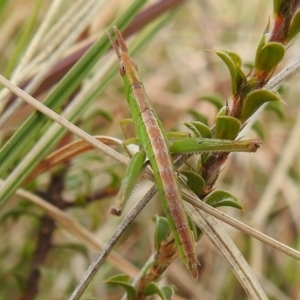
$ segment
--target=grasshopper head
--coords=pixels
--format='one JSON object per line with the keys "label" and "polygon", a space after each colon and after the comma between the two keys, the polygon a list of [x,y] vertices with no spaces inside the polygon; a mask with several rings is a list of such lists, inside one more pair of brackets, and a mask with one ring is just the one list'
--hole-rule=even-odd
{"label": "grasshopper head", "polygon": [[124,40],[119,30],[114,26],[113,28],[116,35],[117,39],[118,40],[114,41],[111,35],[107,32],[107,35],[120,61],[120,73],[122,77],[127,76],[130,83],[133,84],[139,82],[140,82],[138,74],[138,70],[137,66],[133,60],[131,58],[128,53],[128,50]]}

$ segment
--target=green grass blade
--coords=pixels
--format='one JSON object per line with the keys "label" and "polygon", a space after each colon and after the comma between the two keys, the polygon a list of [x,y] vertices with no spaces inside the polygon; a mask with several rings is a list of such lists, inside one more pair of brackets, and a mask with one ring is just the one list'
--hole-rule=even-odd
{"label": "green grass blade", "polygon": [[[104,53],[108,49],[109,45],[107,37],[103,35],[91,48],[69,72],[49,95],[43,103],[55,111],[62,105],[64,101],[72,92]],[[49,119],[39,112],[34,112],[22,126],[5,145],[0,152],[0,175],[3,176],[12,165],[20,156],[28,146],[28,144],[34,140],[43,126],[43,132],[52,124],[48,122],[47,127],[45,125]],[[26,164],[22,167],[22,171],[20,168],[11,174],[7,179],[7,183],[2,186],[0,190],[0,204],[12,194],[21,182],[30,171],[43,156],[33,156],[28,155],[27,159],[32,162],[32,165]],[[115,23],[122,28],[126,26],[146,1],[135,1]],[[43,147],[39,152],[45,153],[50,150],[48,142],[48,149]],[[60,127],[61,137],[65,131]],[[111,71],[108,77],[111,77],[113,73]],[[107,84],[107,80],[104,85],[102,91]],[[19,180],[15,177],[19,174]],[[76,115],[79,115],[78,110]]]}
{"label": "green grass blade", "polygon": [[[53,145],[66,133],[66,129],[57,124],[52,124],[52,125],[39,140],[34,147],[23,160],[21,164],[14,170],[3,184],[0,190],[0,205],[4,204],[6,199],[14,193],[26,177],[49,151]],[[92,101],[102,93],[109,84],[116,74],[117,76],[118,64],[114,64],[116,65],[110,69],[99,82],[101,82],[96,90],[90,91],[89,95],[87,96],[77,104],[75,98],[63,113],[63,116],[71,122],[76,122],[83,112],[91,105]],[[174,12],[172,12],[165,16],[160,20],[156,22],[139,37],[131,48],[133,54],[138,51],[154,34],[158,32],[163,25],[172,18]]]}
{"label": "green grass blade", "polygon": [[[37,21],[39,12],[42,4],[44,0],[36,0],[34,8],[29,19],[26,24],[24,29],[23,29],[15,50],[12,56],[9,61],[7,66],[4,72],[4,77],[9,77],[9,76],[17,63],[27,44],[30,37],[33,33],[34,27]],[[0,1],[0,3],[2,2],[4,1]],[[1,8],[2,4],[0,4]]]}
{"label": "green grass blade", "polygon": [[5,8],[8,3],[8,0],[1,0],[0,3],[0,13],[2,13],[2,12]]}
{"label": "green grass blade", "polygon": [[[56,87],[45,99],[44,104],[56,112],[63,104],[65,100],[71,94],[100,58],[108,49],[110,45],[106,36],[103,36],[97,41],[66,75],[59,83]],[[0,176],[3,177],[7,171],[19,157],[28,146],[28,142],[34,140],[39,131],[43,128],[49,119],[39,112],[34,112],[28,119],[3,147],[0,152]],[[131,20],[143,5],[145,4],[146,0],[138,0],[133,3],[115,23],[119,28],[123,29]]]}

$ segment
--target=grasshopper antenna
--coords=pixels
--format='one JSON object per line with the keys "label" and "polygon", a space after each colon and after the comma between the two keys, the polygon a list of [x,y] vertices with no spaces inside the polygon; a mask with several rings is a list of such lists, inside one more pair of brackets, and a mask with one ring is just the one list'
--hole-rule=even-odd
{"label": "grasshopper antenna", "polygon": [[118,27],[114,26],[113,29],[115,33],[117,39],[115,41],[112,36],[108,31],[106,31],[106,35],[107,35],[119,59],[120,57],[121,59],[121,53],[123,52],[127,53],[128,52],[127,47],[123,38],[120,32],[117,28]]}

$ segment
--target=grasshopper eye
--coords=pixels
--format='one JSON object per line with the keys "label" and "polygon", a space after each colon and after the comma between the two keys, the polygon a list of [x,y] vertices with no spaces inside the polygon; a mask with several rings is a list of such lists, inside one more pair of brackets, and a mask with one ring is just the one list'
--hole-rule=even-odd
{"label": "grasshopper eye", "polygon": [[122,62],[121,60],[119,69],[121,76],[124,76],[126,72],[125,67],[123,61]]}

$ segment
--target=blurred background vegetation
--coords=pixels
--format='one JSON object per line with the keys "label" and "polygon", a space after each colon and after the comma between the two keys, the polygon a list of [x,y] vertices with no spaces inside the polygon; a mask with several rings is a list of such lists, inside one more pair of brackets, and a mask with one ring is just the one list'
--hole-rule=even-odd
{"label": "blurred background vegetation", "polygon": [[[220,1],[172,1],[180,5],[179,9],[133,56],[139,67],[139,71],[150,100],[167,131],[186,130],[181,123],[204,116],[212,126],[217,109],[213,104],[201,99],[206,95],[214,95],[230,102],[230,78],[227,68],[212,50],[229,50],[238,53],[245,63],[253,63],[257,45],[272,15],[272,1]],[[260,116],[254,130],[248,133],[246,138],[259,137],[264,143],[256,154],[239,153],[231,155],[216,185],[231,192],[243,203],[244,211],[226,208],[222,210],[290,246],[299,249],[300,212],[299,201],[300,160],[297,154],[290,164],[282,154],[299,115],[299,74],[295,74],[280,88],[281,96],[286,105],[270,106]],[[23,197],[13,196],[0,210],[0,299],[66,299],[74,289],[96,252],[55,223],[37,206]],[[79,155],[69,161],[22,184],[23,187],[58,207],[87,229],[100,241],[106,242],[122,219],[109,215],[109,208],[113,204],[125,167],[97,151],[93,150]],[[170,265],[163,280],[176,287],[176,299],[245,299],[246,295],[228,266],[205,235],[197,245],[198,258],[201,264],[199,282],[193,282],[180,260]],[[227,231],[247,260],[270,299],[300,299],[300,263],[224,224]],[[51,1],[27,0],[8,0],[1,2],[0,73],[10,78],[24,52],[49,10]],[[76,124],[91,135],[105,135],[123,139],[119,121],[130,116],[120,76],[116,76],[109,85],[86,110],[81,112]],[[60,80],[60,74],[54,72],[79,49],[104,34],[104,30],[131,4],[130,0],[105,0],[102,7],[77,34],[76,40],[66,47],[55,63],[54,70],[46,72],[44,87],[34,94],[40,100],[44,99],[54,83]],[[153,215],[162,213],[158,199],[153,199],[134,222],[113,250],[140,269],[153,251]],[[121,272],[118,266],[106,263],[100,270],[82,299],[121,299],[122,290],[109,288],[103,283],[108,277]],[[18,109],[1,129],[1,144],[4,145],[11,136],[24,122],[33,110],[27,104]],[[295,38],[279,68],[284,68],[299,57],[299,38]],[[140,198],[148,182],[142,182],[135,190],[125,210],[124,216]],[[68,0],[60,4],[50,27],[69,10],[74,1]],[[67,133],[48,153],[77,138]],[[133,24],[128,34],[139,32],[141,26],[138,22]],[[161,1],[147,1],[144,11],[155,5],[162,5]],[[296,140],[289,156],[299,152],[299,144]],[[27,82],[36,71],[32,69],[21,82]],[[101,63],[88,76],[101,71]],[[283,161],[284,167],[278,175],[277,167]],[[79,91],[81,87],[64,103],[64,107]],[[43,68],[46,63],[40,61],[39,68]],[[130,48],[133,37],[127,40]],[[38,52],[48,49],[46,44]],[[21,156],[11,169],[21,161]],[[269,206],[262,205],[268,200]],[[12,102],[11,97],[5,106]]]}

